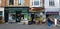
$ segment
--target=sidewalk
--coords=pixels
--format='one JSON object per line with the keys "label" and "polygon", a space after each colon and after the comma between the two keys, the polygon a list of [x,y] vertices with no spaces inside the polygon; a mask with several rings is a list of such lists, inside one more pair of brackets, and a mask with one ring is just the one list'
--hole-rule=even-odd
{"label": "sidewalk", "polygon": [[[27,25],[15,24],[0,24],[0,29],[49,29],[48,26],[46,25]],[[60,27],[59,26],[55,27],[57,26],[51,26],[51,28],[50,29],[60,29]]]}

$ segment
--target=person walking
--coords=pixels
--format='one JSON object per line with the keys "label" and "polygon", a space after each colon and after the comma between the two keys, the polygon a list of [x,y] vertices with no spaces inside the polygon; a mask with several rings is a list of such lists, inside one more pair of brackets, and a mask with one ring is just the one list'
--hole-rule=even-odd
{"label": "person walking", "polygon": [[47,24],[48,24],[48,28],[50,29],[52,24],[53,24],[53,19],[50,17],[48,17]]}

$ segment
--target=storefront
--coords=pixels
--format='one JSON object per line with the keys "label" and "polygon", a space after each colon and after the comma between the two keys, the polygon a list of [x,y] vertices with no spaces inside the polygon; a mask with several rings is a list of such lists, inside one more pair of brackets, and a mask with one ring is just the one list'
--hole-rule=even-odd
{"label": "storefront", "polygon": [[29,16],[31,19],[31,21],[35,21],[38,20],[38,21],[42,19],[44,14],[44,8],[36,7],[32,7],[34,8],[30,8],[29,11]]}
{"label": "storefront", "polygon": [[46,17],[51,16],[54,18],[59,18],[59,12],[46,12]]}
{"label": "storefront", "polygon": [[28,12],[29,8],[30,7],[5,7],[4,13],[5,21],[6,22],[8,22],[10,20],[16,20],[14,21],[19,22],[23,19],[20,18],[26,19],[24,20],[28,20],[28,14],[29,10]]}

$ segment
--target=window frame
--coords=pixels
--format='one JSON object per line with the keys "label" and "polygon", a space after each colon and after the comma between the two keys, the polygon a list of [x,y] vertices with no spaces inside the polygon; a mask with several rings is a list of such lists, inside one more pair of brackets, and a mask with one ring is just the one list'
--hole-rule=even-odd
{"label": "window frame", "polygon": [[[39,1],[39,5],[34,5],[34,1],[36,0],[30,0],[30,7],[42,7],[42,5],[41,0],[37,0],[35,1]],[[33,3],[32,4],[32,2],[33,2]]]}
{"label": "window frame", "polygon": [[[19,0],[18,1],[18,5],[23,5],[24,5],[24,1],[25,0],[20,0],[20,4],[19,4]],[[21,2],[23,1],[23,3]]]}
{"label": "window frame", "polygon": [[[22,5],[21,4],[21,0],[18,0],[18,5]],[[19,3],[20,1],[20,4]]]}
{"label": "window frame", "polygon": [[49,6],[55,6],[55,4],[54,0],[49,0]]}
{"label": "window frame", "polygon": [[[40,1],[34,1],[34,5],[39,5],[39,2]],[[38,4],[36,4],[37,2]]]}
{"label": "window frame", "polygon": [[12,0],[13,4],[10,4],[10,0],[8,1],[9,3],[9,5],[14,5],[14,0],[13,1]]}

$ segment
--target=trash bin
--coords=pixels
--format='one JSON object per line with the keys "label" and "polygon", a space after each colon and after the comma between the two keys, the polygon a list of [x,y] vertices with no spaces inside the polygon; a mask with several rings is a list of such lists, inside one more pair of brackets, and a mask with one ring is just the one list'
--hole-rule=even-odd
{"label": "trash bin", "polygon": [[2,16],[0,16],[0,24],[3,23]]}

